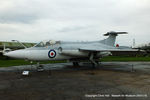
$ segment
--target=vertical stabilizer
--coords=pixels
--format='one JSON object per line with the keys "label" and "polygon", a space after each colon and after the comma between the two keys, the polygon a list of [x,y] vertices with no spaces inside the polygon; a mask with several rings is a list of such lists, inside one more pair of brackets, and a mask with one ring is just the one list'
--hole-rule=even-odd
{"label": "vertical stabilizer", "polygon": [[114,46],[116,40],[116,36],[118,36],[118,34],[127,34],[127,32],[116,32],[112,31],[111,32],[107,32],[107,33],[103,35],[105,36],[110,36],[108,38],[100,41],[100,43],[102,43],[106,45],[113,46]]}

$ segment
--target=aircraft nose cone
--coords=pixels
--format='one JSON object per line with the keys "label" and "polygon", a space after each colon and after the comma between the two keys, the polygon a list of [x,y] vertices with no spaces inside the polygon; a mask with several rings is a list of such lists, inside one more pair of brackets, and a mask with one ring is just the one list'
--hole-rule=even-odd
{"label": "aircraft nose cone", "polygon": [[11,51],[7,53],[2,54],[5,56],[7,56],[13,58],[25,58],[25,56],[24,52],[20,50],[15,50],[17,51]]}
{"label": "aircraft nose cone", "polygon": [[4,53],[4,56],[13,57],[13,58],[18,56],[18,53],[15,51],[10,51],[12,52]]}
{"label": "aircraft nose cone", "polygon": [[4,56],[8,56],[8,53],[3,53]]}

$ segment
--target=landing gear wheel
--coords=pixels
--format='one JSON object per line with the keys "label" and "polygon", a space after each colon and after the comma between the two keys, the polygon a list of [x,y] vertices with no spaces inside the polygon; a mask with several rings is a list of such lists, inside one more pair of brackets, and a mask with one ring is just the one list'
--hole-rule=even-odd
{"label": "landing gear wheel", "polygon": [[79,66],[79,63],[77,62],[73,62],[73,66]]}

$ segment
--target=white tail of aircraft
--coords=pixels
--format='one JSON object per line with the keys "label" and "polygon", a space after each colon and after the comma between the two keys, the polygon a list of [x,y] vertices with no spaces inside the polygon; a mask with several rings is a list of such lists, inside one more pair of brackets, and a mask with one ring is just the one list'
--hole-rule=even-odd
{"label": "white tail of aircraft", "polygon": [[103,35],[105,36],[110,36],[108,38],[100,41],[102,43],[106,45],[113,46],[114,46],[116,40],[116,36],[118,36],[118,34],[127,34],[127,32],[116,32],[112,31],[111,32],[107,32],[107,33]]}

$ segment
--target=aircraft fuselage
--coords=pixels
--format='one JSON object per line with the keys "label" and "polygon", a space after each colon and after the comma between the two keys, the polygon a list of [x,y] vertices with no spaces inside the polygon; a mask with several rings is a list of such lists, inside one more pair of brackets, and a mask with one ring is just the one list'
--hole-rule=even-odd
{"label": "aircraft fuselage", "polygon": [[[37,61],[48,60],[67,60],[77,58],[87,58],[88,60],[89,56],[89,52],[83,52],[78,49],[78,48],[82,47],[87,46],[90,44],[91,44],[103,47],[105,46],[106,48],[106,46],[102,44],[98,41],[96,42],[66,42],[43,47],[36,47],[36,46],[34,47],[23,49],[13,51],[3,54],[6,56],[19,59],[33,60]],[[98,58],[102,57],[103,56],[107,56],[111,53],[109,52],[98,52],[100,53],[95,53],[95,57]]]}

